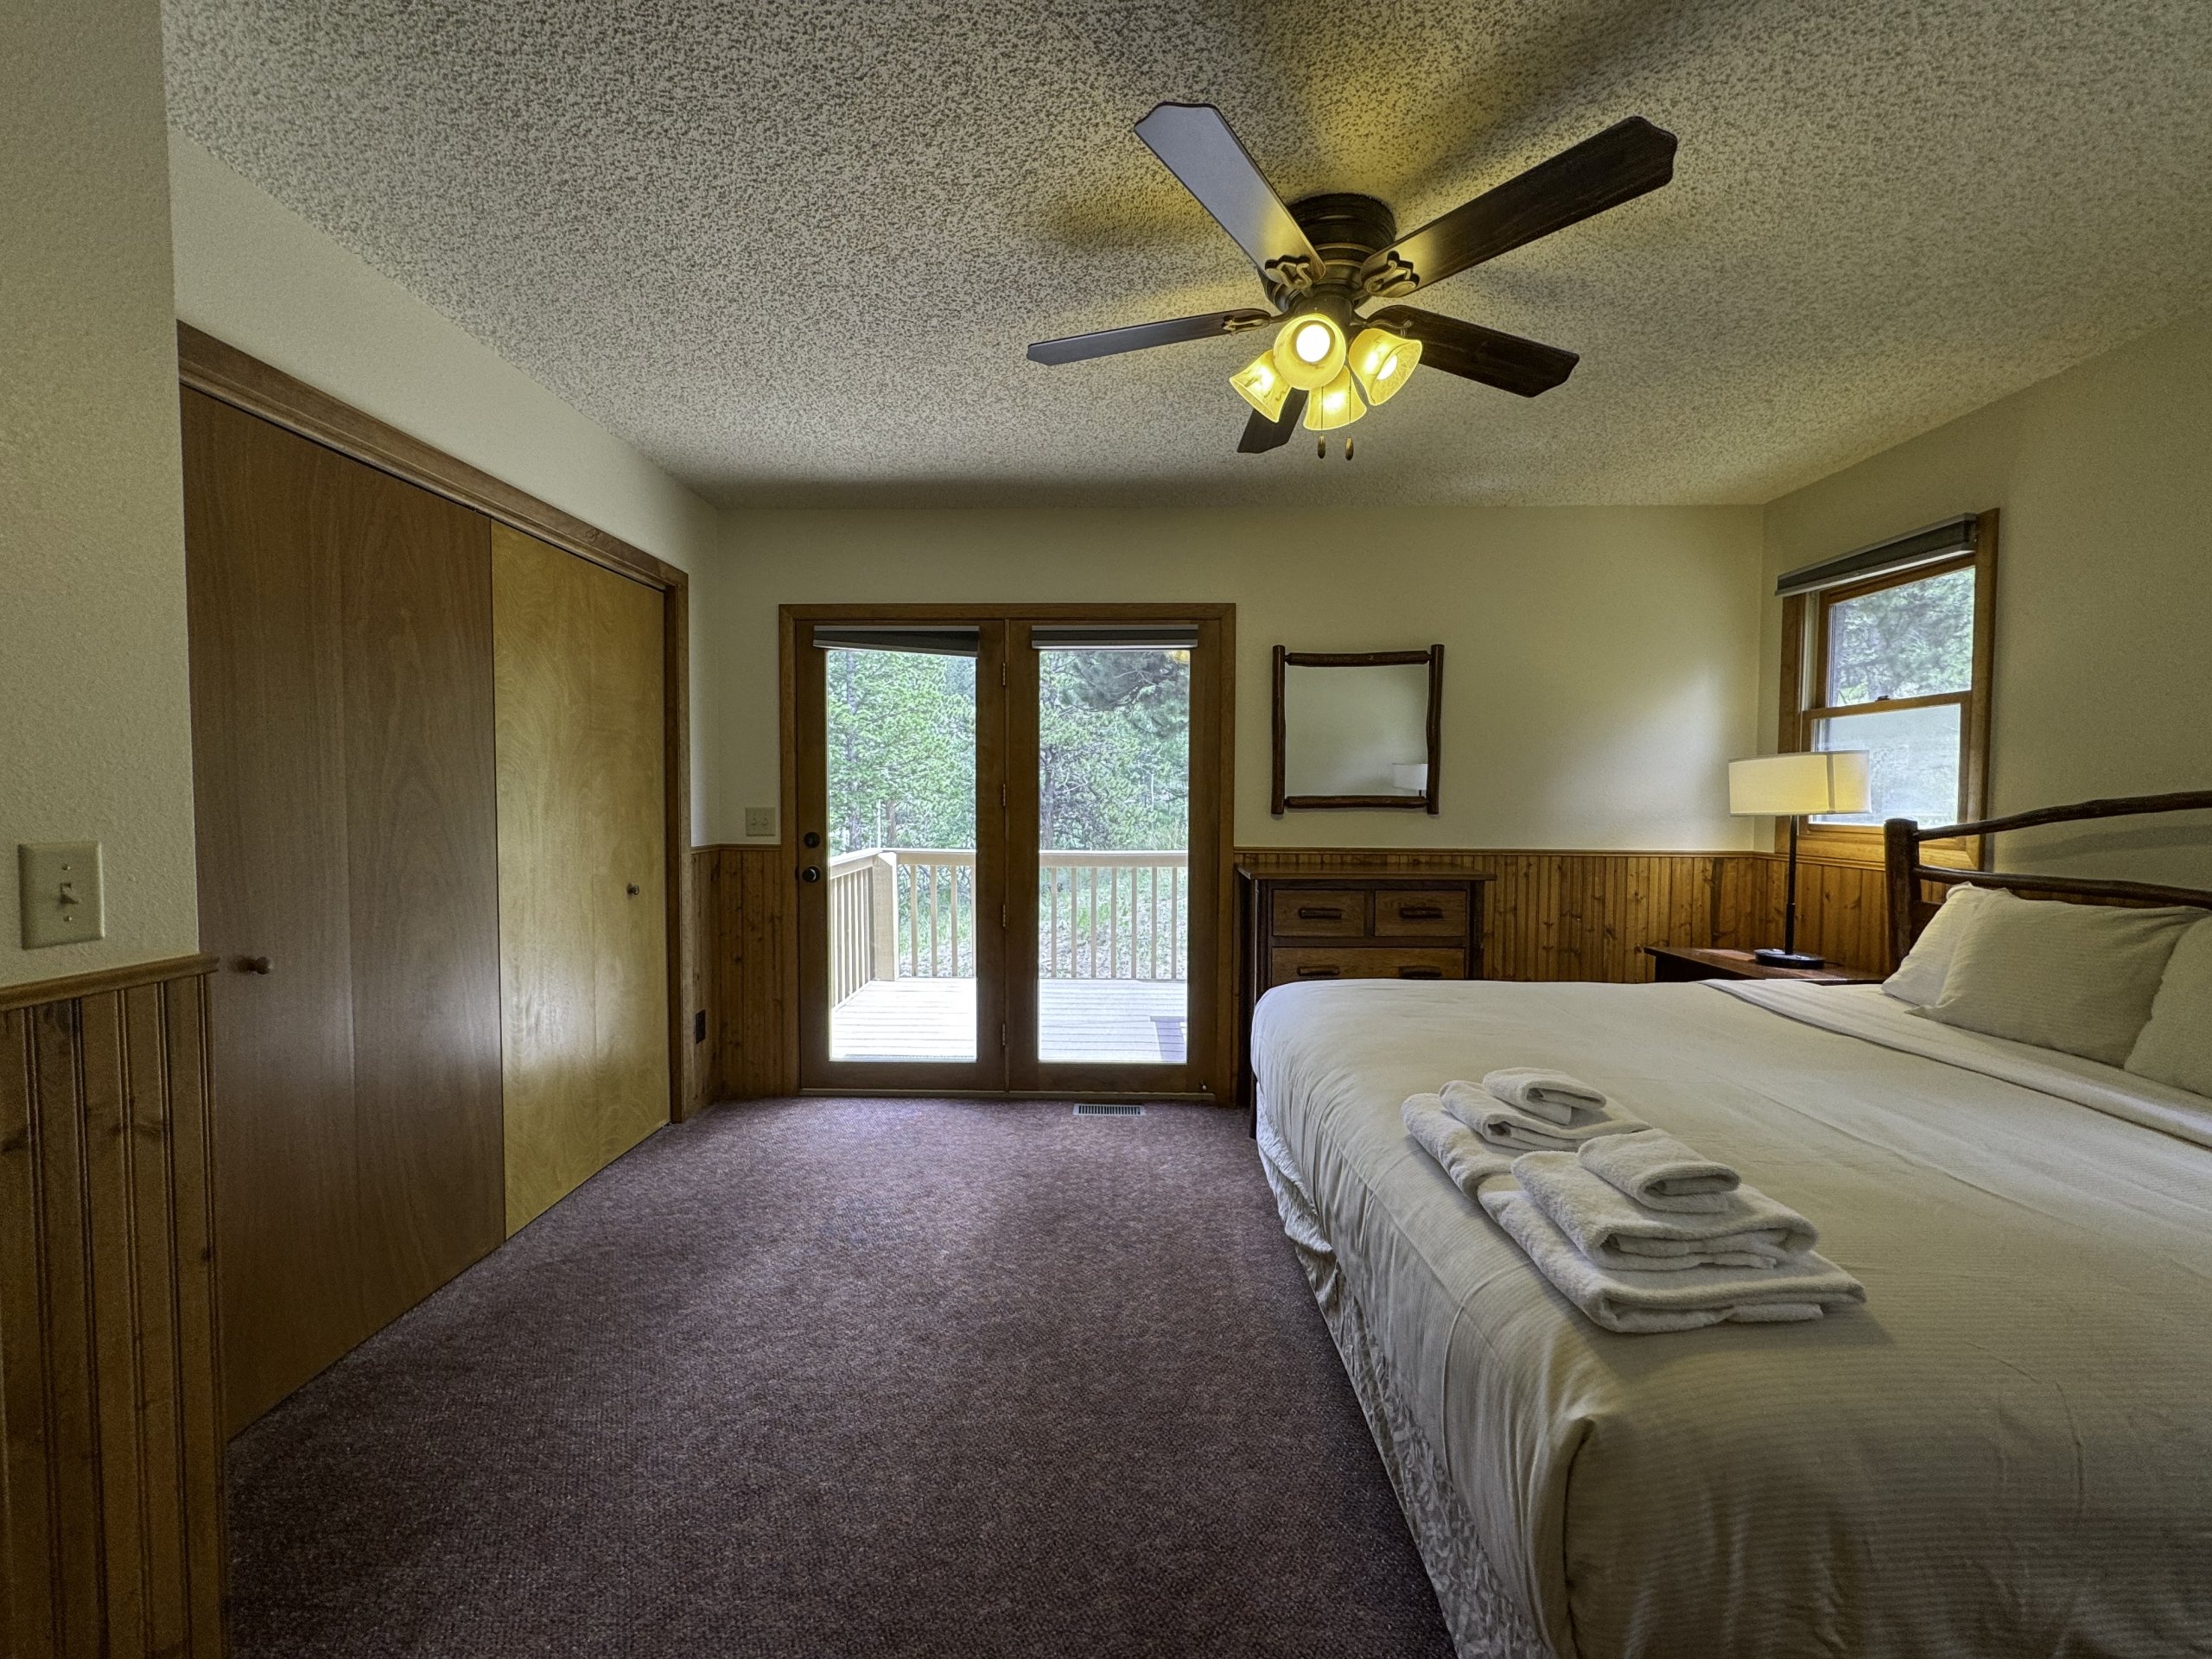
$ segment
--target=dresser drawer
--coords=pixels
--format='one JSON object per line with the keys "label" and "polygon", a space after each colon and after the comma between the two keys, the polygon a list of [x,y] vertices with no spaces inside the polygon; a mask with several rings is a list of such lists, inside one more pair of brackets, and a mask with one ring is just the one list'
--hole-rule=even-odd
{"label": "dresser drawer", "polygon": [[1269,987],[1313,980],[1363,978],[1460,979],[1465,976],[1465,955],[1462,950],[1380,945],[1275,947],[1269,954]]}
{"label": "dresser drawer", "polygon": [[1430,937],[1464,939],[1468,933],[1469,902],[1465,889],[1433,891],[1383,889],[1376,891],[1374,935],[1378,938]]}
{"label": "dresser drawer", "polygon": [[1357,938],[1365,935],[1368,893],[1360,890],[1313,890],[1294,889],[1274,893],[1271,920],[1274,935],[1287,937]]}

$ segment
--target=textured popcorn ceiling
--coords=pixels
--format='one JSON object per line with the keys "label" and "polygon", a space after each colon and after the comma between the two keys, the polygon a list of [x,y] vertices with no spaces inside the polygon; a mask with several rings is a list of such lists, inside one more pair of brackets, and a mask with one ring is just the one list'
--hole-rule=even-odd
{"label": "textured popcorn ceiling", "polygon": [[[1758,502],[2212,301],[2212,4],[2197,0],[1833,0],[1292,3],[810,3],[785,0],[168,0],[171,119],[228,163],[718,502]],[[1024,360],[1028,340],[1255,301],[1250,267],[1130,130],[1163,98],[1217,103],[1285,197],[1350,188],[1384,196],[1409,227],[1631,112],[1680,136],[1671,187],[1428,289],[1421,303],[1580,351],[1574,378],[1531,402],[1429,371],[1357,429],[1357,459],[1318,463],[1306,441],[1261,458],[1232,453],[1245,413],[1225,378],[1254,349],[1247,336],[1048,369]]]}

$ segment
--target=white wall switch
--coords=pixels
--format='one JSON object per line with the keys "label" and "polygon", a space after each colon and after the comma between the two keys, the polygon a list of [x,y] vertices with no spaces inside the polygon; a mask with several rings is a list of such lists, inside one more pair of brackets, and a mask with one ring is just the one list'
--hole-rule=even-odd
{"label": "white wall switch", "polygon": [[105,936],[101,847],[97,842],[19,844],[20,904],[22,946],[28,949],[96,940]]}
{"label": "white wall switch", "polygon": [[776,809],[772,806],[749,806],[744,809],[744,832],[747,838],[772,838],[776,834]]}

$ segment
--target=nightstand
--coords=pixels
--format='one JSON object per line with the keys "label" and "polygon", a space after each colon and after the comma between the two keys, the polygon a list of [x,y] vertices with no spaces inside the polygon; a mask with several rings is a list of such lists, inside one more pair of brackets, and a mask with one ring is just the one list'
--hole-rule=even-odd
{"label": "nightstand", "polygon": [[1757,962],[1749,951],[1720,949],[1647,945],[1642,949],[1654,960],[1654,980],[1663,983],[1719,979],[1735,980],[1792,980],[1826,985],[1853,985],[1880,983],[1885,976],[1834,964],[1817,969],[1797,969],[1772,967]]}

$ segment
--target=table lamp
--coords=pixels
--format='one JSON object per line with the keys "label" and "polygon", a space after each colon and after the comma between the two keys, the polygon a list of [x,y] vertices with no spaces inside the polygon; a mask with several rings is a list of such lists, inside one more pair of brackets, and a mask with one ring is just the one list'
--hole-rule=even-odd
{"label": "table lamp", "polygon": [[1787,817],[1789,828],[1784,940],[1781,949],[1762,948],[1752,952],[1755,960],[1768,966],[1802,969],[1821,968],[1824,957],[1796,950],[1799,828],[1803,815],[1865,812],[1870,804],[1868,753],[1859,749],[1778,754],[1732,761],[1728,766],[1731,815]]}

